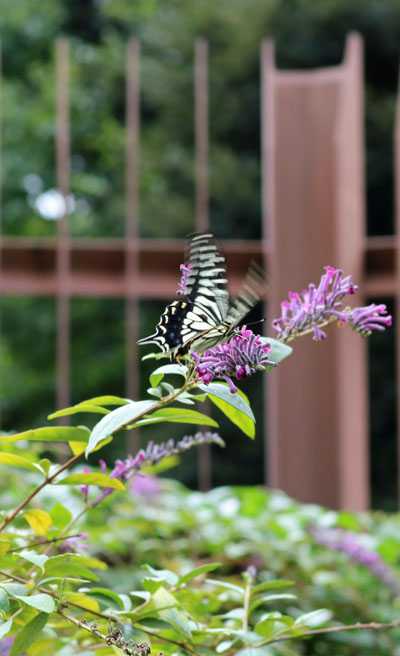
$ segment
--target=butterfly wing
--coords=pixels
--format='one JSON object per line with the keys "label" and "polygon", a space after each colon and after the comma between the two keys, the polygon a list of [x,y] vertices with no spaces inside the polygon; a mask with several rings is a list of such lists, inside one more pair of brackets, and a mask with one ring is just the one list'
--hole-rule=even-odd
{"label": "butterfly wing", "polygon": [[257,263],[252,262],[249,268],[242,286],[237,297],[231,301],[226,317],[226,321],[231,328],[237,326],[262,297],[265,286],[265,279],[263,269]]}
{"label": "butterfly wing", "polygon": [[212,331],[223,323],[227,314],[229,306],[229,295],[227,289],[226,268],[225,259],[219,252],[212,233],[194,235],[190,242],[187,264],[191,267],[186,283],[185,296],[182,300],[174,301],[166,307],[160,318],[154,334],[138,341],[140,345],[153,343],[166,353],[183,353],[196,344],[196,348],[200,347],[200,343],[207,334],[210,340]]}

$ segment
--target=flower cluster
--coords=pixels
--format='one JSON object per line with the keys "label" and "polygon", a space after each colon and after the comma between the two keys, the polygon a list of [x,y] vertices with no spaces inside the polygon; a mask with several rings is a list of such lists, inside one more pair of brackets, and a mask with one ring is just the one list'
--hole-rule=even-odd
{"label": "flower cluster", "polygon": [[181,277],[177,292],[178,295],[186,295],[187,293],[188,278],[192,270],[192,266],[189,262],[189,264],[181,264],[180,267]]}
{"label": "flower cluster", "polygon": [[382,330],[391,325],[392,319],[384,304],[366,306],[353,309],[343,306],[343,300],[345,296],[354,294],[358,288],[353,282],[351,276],[345,276],[341,270],[327,265],[318,286],[312,283],[300,293],[296,292],[289,292],[289,298],[281,303],[281,315],[272,322],[273,328],[277,331],[279,340],[287,342],[304,333],[312,332],[314,340],[319,341],[326,338],[326,334],[322,327],[335,321],[344,324],[348,324],[355,330],[363,335],[368,335],[375,330]]}
{"label": "flower cluster", "polygon": [[[151,441],[133,457],[131,456],[124,460],[117,460],[110,474],[110,478],[117,478],[123,481],[127,481],[134,475],[139,473],[141,468],[146,465],[153,465],[170,456],[178,455],[190,449],[195,446],[199,446],[205,444],[215,444],[222,447],[226,445],[221,437],[216,433],[210,432],[198,432],[194,435],[186,436],[177,441],[172,439],[158,444]],[[93,502],[93,506],[97,505],[114,491],[113,488],[106,488],[101,493],[97,499]],[[101,460],[101,469],[105,472],[105,463]],[[134,487],[133,491],[140,494],[144,491],[139,491]]]}
{"label": "flower cluster", "polygon": [[196,373],[204,384],[209,384],[215,378],[223,378],[227,382],[232,393],[237,390],[232,378],[239,380],[274,364],[269,358],[272,346],[262,337],[255,334],[244,325],[231,339],[224,343],[215,346],[200,354],[193,352],[192,356],[195,363]]}
{"label": "flower cluster", "polygon": [[348,556],[355,563],[365,566],[373,575],[379,579],[396,595],[400,595],[400,581],[392,570],[382,559],[377,553],[364,544],[362,535],[336,528],[329,528],[312,526],[309,530],[317,543],[335,551],[341,552]]}

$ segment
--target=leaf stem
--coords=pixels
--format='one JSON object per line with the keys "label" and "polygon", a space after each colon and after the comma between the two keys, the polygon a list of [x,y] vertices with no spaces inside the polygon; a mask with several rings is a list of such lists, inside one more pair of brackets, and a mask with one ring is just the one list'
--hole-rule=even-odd
{"label": "leaf stem", "polygon": [[46,486],[50,484],[63,472],[78,461],[81,458],[82,454],[78,454],[69,459],[55,471],[52,475],[48,476],[13,510],[6,515],[0,526],[0,532],[2,532],[17,516]]}
{"label": "leaf stem", "polygon": [[340,633],[348,631],[381,631],[400,628],[400,618],[391,622],[383,623],[376,622],[362,623],[361,622],[349,625],[339,625],[331,627],[310,630],[300,635],[293,635],[295,636],[286,635],[261,642],[257,645],[258,647],[280,642],[306,638],[318,635],[321,635],[333,633]]}

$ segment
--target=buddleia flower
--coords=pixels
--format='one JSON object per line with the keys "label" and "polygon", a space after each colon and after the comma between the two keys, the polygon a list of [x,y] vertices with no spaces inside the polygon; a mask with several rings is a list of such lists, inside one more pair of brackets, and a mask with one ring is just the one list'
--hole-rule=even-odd
{"label": "buddleia flower", "polygon": [[270,358],[271,347],[267,339],[255,334],[244,325],[237,333],[226,342],[210,348],[201,354],[193,352],[192,356],[195,363],[195,368],[198,378],[206,385],[210,383],[215,379],[223,379],[228,383],[230,392],[234,393],[238,390],[232,379],[240,380],[253,374],[257,371],[261,371],[274,364]]}

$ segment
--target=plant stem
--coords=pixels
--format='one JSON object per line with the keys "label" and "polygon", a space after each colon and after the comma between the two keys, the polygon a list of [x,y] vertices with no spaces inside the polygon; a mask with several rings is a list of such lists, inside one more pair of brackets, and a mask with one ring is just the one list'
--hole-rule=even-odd
{"label": "plant stem", "polygon": [[62,465],[50,476],[48,476],[12,511],[7,514],[0,526],[0,532],[2,532],[15,518],[46,486],[50,484],[63,472],[78,461],[81,458],[82,454],[78,454],[73,456]]}
{"label": "plant stem", "polygon": [[391,622],[385,623],[374,622],[366,623],[357,623],[350,625],[341,625],[311,630],[300,635],[294,636],[286,635],[269,640],[267,640],[257,645],[258,647],[280,642],[299,639],[303,639],[309,637],[333,633],[339,633],[349,631],[354,631],[358,630],[363,631],[380,631],[400,628],[400,618]]}
{"label": "plant stem", "polygon": [[7,552],[8,554],[15,553],[19,552],[25,549],[30,549],[34,547],[39,547],[47,545],[51,545],[54,543],[62,541],[71,538],[81,537],[81,533],[74,533],[76,534],[67,535],[53,538],[48,540],[33,542],[28,544],[21,547],[18,547],[11,549]]}
{"label": "plant stem", "polygon": [[243,616],[242,624],[242,628],[243,632],[248,632],[249,614],[250,600],[251,594],[252,578],[250,574],[246,572],[246,584],[244,592]]}

